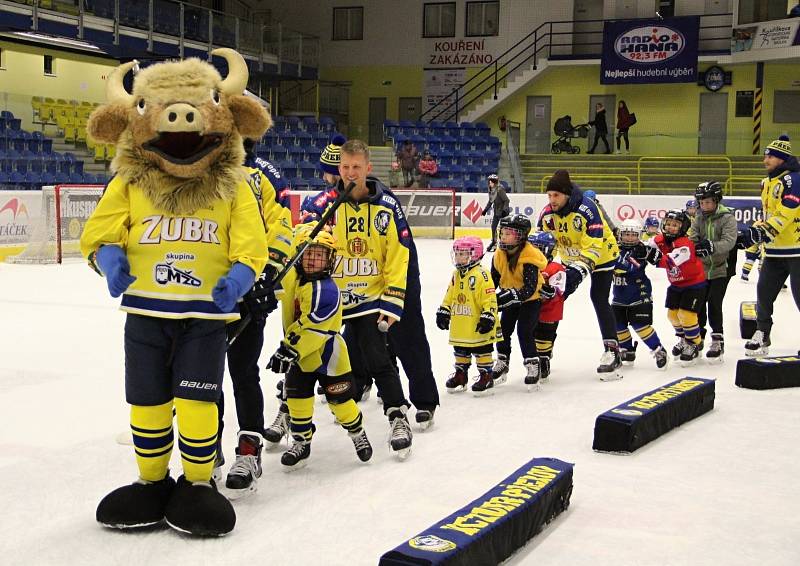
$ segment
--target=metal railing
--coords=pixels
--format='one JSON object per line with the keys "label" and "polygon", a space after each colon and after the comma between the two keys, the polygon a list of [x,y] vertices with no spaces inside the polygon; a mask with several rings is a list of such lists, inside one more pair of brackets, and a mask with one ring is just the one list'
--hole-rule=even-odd
{"label": "metal railing", "polygon": [[113,20],[114,45],[119,45],[121,33],[127,28],[145,31],[149,50],[153,50],[155,40],[163,40],[163,36],[173,36],[178,40],[179,54],[182,58],[185,42],[206,46],[209,52],[216,46],[231,47],[245,54],[258,58],[263,67],[264,61],[277,59],[279,75],[283,70],[282,63],[289,63],[297,68],[297,76],[301,76],[303,67],[318,68],[321,40],[317,37],[284,28],[279,24],[272,26],[248,20],[178,0],[74,0],[70,1],[48,0],[6,0],[29,8],[34,32],[39,30],[39,19],[53,17],[60,21],[69,21],[78,26],[78,39],[85,39],[85,21],[86,15]]}
{"label": "metal railing", "polygon": [[[646,162],[660,162],[664,163],[669,162],[677,164],[680,163],[702,163],[715,162],[723,164],[723,169],[726,168],[728,173],[726,178],[731,178],[733,175],[733,164],[730,158],[723,155],[717,156],[643,156],[638,159],[636,164],[637,178],[637,187],[640,192],[642,184],[642,164]],[[658,172],[644,172],[649,177],[674,177],[676,173],[668,171],[664,173]]]}
{"label": "metal railing", "polygon": [[[509,78],[525,65],[531,64],[529,68],[536,69],[540,57],[549,58],[553,56],[565,58],[598,58],[602,50],[602,28],[605,20],[574,21],[570,20],[543,23],[478,71],[475,75],[454,89],[421,115],[420,120],[429,122],[452,116],[458,121],[459,115],[491,94],[496,101],[498,92]],[[701,52],[719,52],[725,49],[711,49],[727,41],[728,51],[732,24],[732,13],[701,15],[700,36]],[[583,29],[575,31],[576,24]],[[586,29],[596,25],[599,29]]]}
{"label": "metal railing", "polygon": [[[629,176],[618,174],[570,174],[570,179],[579,180],[610,181],[624,181],[627,185],[627,190],[628,194],[633,194],[633,182]],[[540,184],[540,192],[544,193],[545,191],[546,182],[551,178],[551,175],[546,175],[542,177]],[[641,194],[641,186],[637,186],[637,194]],[[615,187],[605,187],[608,188],[617,188]]]}
{"label": "metal railing", "polygon": [[723,190],[723,194],[732,195],[735,193],[734,183],[737,181],[751,184],[750,191],[752,191],[754,187],[759,186],[764,177],[741,175],[735,175],[729,177],[726,179]]}

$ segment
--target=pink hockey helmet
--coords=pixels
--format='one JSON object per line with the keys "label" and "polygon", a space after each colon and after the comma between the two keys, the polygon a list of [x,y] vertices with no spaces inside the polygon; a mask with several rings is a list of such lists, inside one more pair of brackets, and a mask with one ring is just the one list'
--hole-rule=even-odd
{"label": "pink hockey helmet", "polygon": [[473,236],[467,236],[456,239],[453,243],[451,254],[452,261],[454,266],[460,269],[464,269],[472,267],[480,262],[484,254],[483,242],[480,238]]}

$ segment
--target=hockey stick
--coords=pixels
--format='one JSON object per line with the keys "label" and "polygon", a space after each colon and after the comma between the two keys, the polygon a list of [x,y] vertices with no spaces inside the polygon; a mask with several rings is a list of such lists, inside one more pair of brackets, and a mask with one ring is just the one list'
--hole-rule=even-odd
{"label": "hockey stick", "polygon": [[[347,198],[356,186],[354,182],[350,182],[343,192],[339,193],[333,203],[324,213],[305,241],[299,246],[294,255],[274,279],[272,283],[273,288],[276,287],[300,259],[308,246],[327,223],[339,207]],[[252,314],[248,312],[243,320],[238,325],[232,336],[228,339],[227,346],[230,347],[242,333],[252,320]],[[358,205],[354,203],[353,204],[358,210]]]}

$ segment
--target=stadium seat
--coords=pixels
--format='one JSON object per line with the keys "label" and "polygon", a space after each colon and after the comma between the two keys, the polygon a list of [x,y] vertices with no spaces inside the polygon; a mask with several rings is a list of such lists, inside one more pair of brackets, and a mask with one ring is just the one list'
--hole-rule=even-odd
{"label": "stadium seat", "polygon": [[9,174],[3,171],[0,171],[0,189],[4,189],[9,188],[5,186],[10,184],[9,178]]}

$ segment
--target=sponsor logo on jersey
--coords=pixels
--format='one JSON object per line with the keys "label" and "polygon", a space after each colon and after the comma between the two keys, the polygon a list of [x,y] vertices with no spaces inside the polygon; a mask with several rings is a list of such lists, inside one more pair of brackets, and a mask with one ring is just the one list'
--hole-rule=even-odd
{"label": "sponsor logo on jersey", "polygon": [[171,263],[160,263],[155,265],[154,270],[155,281],[160,285],[165,285],[174,284],[196,288],[202,286],[202,280],[192,275],[192,270],[183,270],[176,267]]}
{"label": "sponsor logo on jersey", "polygon": [[362,258],[356,257],[350,258],[342,256],[336,256],[336,260],[332,277],[362,277],[380,275],[378,267],[377,260],[369,258]]}
{"label": "sponsor logo on jersey", "polygon": [[345,307],[353,305],[357,305],[367,300],[367,298],[364,294],[357,293],[351,290],[342,290],[341,293],[342,303]]}
{"label": "sponsor logo on jersey", "polygon": [[582,217],[578,216],[574,216],[572,224],[573,224],[573,228],[577,231],[581,231],[583,226]]}
{"label": "sponsor logo on jersey", "polygon": [[350,383],[345,381],[346,382],[340,382],[331,384],[326,387],[326,392],[334,395],[343,393],[350,389]]}
{"label": "sponsor logo on jersey", "polygon": [[219,245],[220,241],[217,235],[218,225],[215,221],[193,217],[166,217],[162,215],[153,215],[144,218],[142,222],[147,226],[139,240],[139,244],[160,244],[162,240],[166,242],[177,241],[210,243]]}
{"label": "sponsor logo on jersey", "polygon": [[434,535],[422,535],[409,540],[408,543],[412,548],[425,551],[441,553],[456,549],[456,544],[450,541]]}
{"label": "sponsor logo on jersey", "polygon": [[365,239],[357,237],[353,237],[347,241],[347,248],[349,255],[358,257],[365,256],[369,252],[369,248],[368,243]]}
{"label": "sponsor logo on jersey", "polygon": [[456,298],[457,302],[462,305],[466,303],[466,296],[462,293],[458,293],[457,297]]}
{"label": "sponsor logo on jersey", "polygon": [[403,300],[405,299],[405,290],[394,287],[389,287],[384,291],[384,295],[390,297],[394,297]]}
{"label": "sponsor logo on jersey", "polygon": [[374,220],[374,225],[379,234],[384,235],[388,232],[389,227],[391,220],[390,214],[386,211],[379,211]]}

